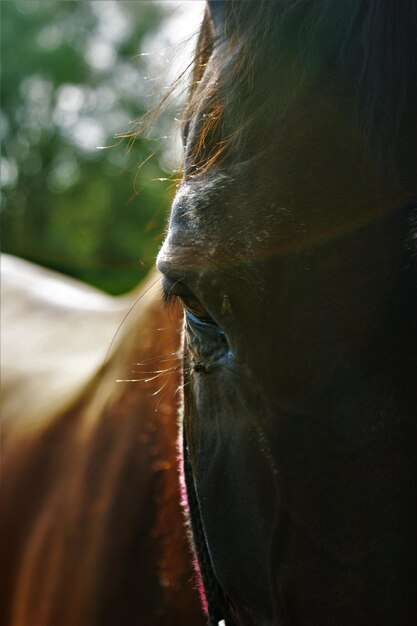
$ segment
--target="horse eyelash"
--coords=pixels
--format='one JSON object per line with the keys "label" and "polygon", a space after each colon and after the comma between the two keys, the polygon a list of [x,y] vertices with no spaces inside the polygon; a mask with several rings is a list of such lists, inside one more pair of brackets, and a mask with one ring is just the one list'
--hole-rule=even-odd
{"label": "horse eyelash", "polygon": [[[165,277],[163,277],[161,285],[162,291],[162,295],[163,303],[167,306],[173,303],[179,301],[182,296],[184,298],[189,297],[196,297],[191,290],[190,290],[183,284],[181,280],[177,280],[173,282]],[[177,289],[177,293],[173,292]],[[177,287],[180,286],[180,289]]]}
{"label": "horse eyelash", "polygon": [[167,293],[164,291],[162,291],[162,298],[164,306],[169,307],[170,303],[171,304],[178,299],[176,295],[171,293]]}
{"label": "horse eyelash", "polygon": [[169,285],[169,288],[163,281],[161,287],[163,304],[168,307],[171,304],[177,301],[177,295],[171,292],[177,283],[172,284],[174,285]]}

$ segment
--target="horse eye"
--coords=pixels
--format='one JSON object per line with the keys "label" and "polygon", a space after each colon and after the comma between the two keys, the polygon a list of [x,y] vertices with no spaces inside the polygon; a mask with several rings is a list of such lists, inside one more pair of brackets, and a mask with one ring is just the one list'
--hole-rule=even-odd
{"label": "horse eye", "polygon": [[192,316],[203,322],[211,324],[216,324],[209,315],[203,306],[197,298],[191,295],[182,295],[177,297],[181,303],[186,311],[187,312],[191,313]]}
{"label": "horse eye", "polygon": [[162,291],[164,302],[167,303],[173,299],[178,299],[182,305],[188,317],[188,319],[195,323],[204,326],[217,326],[216,322],[210,316],[200,301],[188,287],[180,280],[174,280],[165,274],[162,279]]}

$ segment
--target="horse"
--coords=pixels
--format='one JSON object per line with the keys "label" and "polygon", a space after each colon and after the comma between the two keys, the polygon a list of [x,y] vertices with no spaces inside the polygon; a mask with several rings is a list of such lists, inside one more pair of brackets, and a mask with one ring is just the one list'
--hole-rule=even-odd
{"label": "horse", "polygon": [[417,211],[417,6],[414,1],[328,0],[208,1],[199,36],[183,123],[184,173],[172,206],[167,235],[157,259],[166,301],[180,301],[184,309],[183,372],[183,409],[180,435],[186,504],[209,623],[213,626],[410,626],[417,617],[417,537],[416,526],[417,464],[417,275],[416,271]]}
{"label": "horse", "polygon": [[[2,623],[6,626],[112,626],[154,626],[203,625],[204,621],[195,586],[180,504],[176,460],[176,428],[180,376],[177,353],[179,344],[178,311],[166,311],[160,304],[159,277],[154,273],[129,295],[113,298],[70,278],[4,254],[2,261],[2,399],[2,509],[1,522],[2,574],[1,591]],[[120,330],[109,349],[119,325]]]}

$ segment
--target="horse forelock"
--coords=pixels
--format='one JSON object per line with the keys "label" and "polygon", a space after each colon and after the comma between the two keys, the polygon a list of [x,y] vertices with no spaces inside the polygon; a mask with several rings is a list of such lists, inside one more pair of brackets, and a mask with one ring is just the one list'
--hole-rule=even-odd
{"label": "horse forelock", "polygon": [[[342,0],[338,2],[292,0],[248,2],[230,0],[220,16],[206,11],[195,56],[193,78],[185,120],[186,125],[204,108],[204,114],[199,122],[193,148],[193,173],[203,173],[227,155],[240,155],[257,135],[261,145],[269,139],[298,94],[304,94],[312,87],[325,88],[327,84],[341,83],[341,106],[345,107],[362,136],[365,154],[382,174],[394,174],[407,179],[413,171],[412,137],[417,137],[417,125],[414,118],[417,101],[417,5],[411,0],[395,3],[385,0]],[[218,19],[223,19],[223,27],[219,27]]]}

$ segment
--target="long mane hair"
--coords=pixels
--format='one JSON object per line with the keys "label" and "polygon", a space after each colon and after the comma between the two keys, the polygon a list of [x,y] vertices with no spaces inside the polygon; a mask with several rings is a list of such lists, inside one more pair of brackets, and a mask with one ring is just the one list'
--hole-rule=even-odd
{"label": "long mane hair", "polygon": [[[180,374],[178,311],[162,307],[159,288],[148,281],[136,294],[140,300],[124,323],[108,359],[63,408],[47,413],[34,424],[25,425],[24,416],[18,415],[3,430],[2,453],[2,511],[0,532],[3,550],[1,591],[2,621],[5,625],[38,624],[44,626],[153,625],[203,624],[203,617],[191,580],[192,572],[179,501],[176,462],[177,415]],[[48,393],[48,378],[39,393]],[[129,384],[131,378],[141,379]]]}

